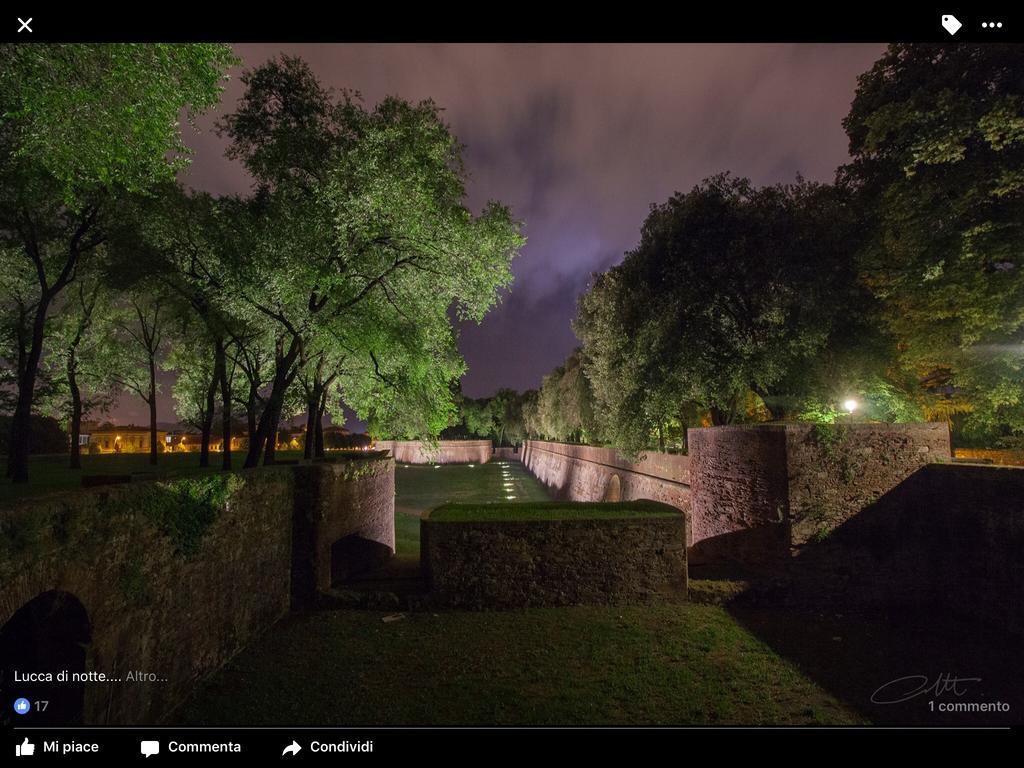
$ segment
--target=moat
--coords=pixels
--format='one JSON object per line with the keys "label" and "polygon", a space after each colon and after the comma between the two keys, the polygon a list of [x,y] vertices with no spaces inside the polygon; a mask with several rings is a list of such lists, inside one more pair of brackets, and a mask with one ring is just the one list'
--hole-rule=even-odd
{"label": "moat", "polygon": [[428,465],[396,464],[395,477],[396,496],[395,503],[396,555],[405,558],[419,558],[419,517],[426,511],[438,505],[450,502],[496,502],[515,501],[520,502],[543,501],[550,499],[543,485],[527,471],[519,461],[495,459],[485,464],[457,465]]}

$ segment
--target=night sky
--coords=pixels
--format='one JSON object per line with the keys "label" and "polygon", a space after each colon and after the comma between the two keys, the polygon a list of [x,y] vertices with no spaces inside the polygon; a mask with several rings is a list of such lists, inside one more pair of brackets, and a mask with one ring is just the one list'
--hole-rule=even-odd
{"label": "night sky", "polygon": [[[883,53],[882,45],[268,45],[234,45],[244,63],[229,83],[219,112],[197,120],[198,133],[186,127],[186,140],[195,150],[192,167],[182,181],[215,194],[245,192],[251,184],[242,167],[223,158],[223,142],[211,130],[218,115],[230,110],[242,91],[237,74],[280,53],[302,56],[325,85],[359,90],[369,105],[390,94],[414,101],[430,97],[439,105],[465,150],[470,208],[477,213],[488,198],[503,201],[523,223],[528,242],[513,266],[515,284],[481,325],[463,324],[458,344],[469,366],[462,390],[473,398],[489,395],[502,386],[521,390],[539,386],[543,374],[562,362],[577,343],[570,327],[576,300],[593,273],[614,265],[636,242],[649,206],[726,169],[762,185],[793,180],[797,172],[811,180],[830,181],[848,153],[841,122],[853,97],[857,77]],[[142,401],[126,396],[112,415],[118,422],[147,423]],[[164,377],[159,421],[174,422],[169,378]]]}

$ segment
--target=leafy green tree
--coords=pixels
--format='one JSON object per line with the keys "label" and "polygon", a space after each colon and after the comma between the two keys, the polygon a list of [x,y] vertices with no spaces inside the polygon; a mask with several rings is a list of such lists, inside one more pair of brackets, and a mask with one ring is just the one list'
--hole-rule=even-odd
{"label": "leafy green tree", "polygon": [[157,465],[160,448],[157,437],[157,396],[159,392],[157,374],[168,345],[168,330],[170,309],[166,299],[158,295],[137,295],[129,298],[115,323],[121,357],[117,375],[118,382],[124,390],[140,397],[148,405],[150,434],[150,465]]}
{"label": "leafy green tree", "polygon": [[576,350],[564,363],[545,376],[535,401],[530,404],[532,425],[538,433],[552,440],[582,442],[597,440],[593,409],[593,396],[588,379],[584,375],[580,359],[580,351]]}
{"label": "leafy green tree", "polygon": [[463,398],[461,405],[461,411],[464,424],[467,432],[478,437],[490,437],[494,431],[494,420],[491,400],[486,398],[479,399]]}
{"label": "leafy green tree", "polygon": [[[175,183],[158,184],[146,196],[133,196],[122,205],[121,225],[111,231],[111,256],[104,268],[108,281],[130,288],[143,282],[174,301],[176,314],[183,319],[191,343],[199,344],[208,359],[200,359],[199,350],[186,350],[176,357],[189,379],[182,384],[180,406],[201,432],[200,466],[207,466],[215,411],[213,400],[219,398],[223,443],[222,468],[231,469],[231,453],[233,388],[237,372],[232,353],[238,345],[251,343],[259,334],[232,313],[232,301],[225,298],[224,261],[233,250],[242,223],[229,216],[233,208],[229,200],[226,204],[205,193],[188,193]],[[203,403],[200,408],[196,397],[202,397]]]}
{"label": "leafy green tree", "polygon": [[[330,406],[340,402],[340,378],[344,371],[346,352],[330,347],[315,351],[311,354],[307,351],[298,379],[304,395],[307,419],[304,446],[304,458],[323,457],[325,449],[323,427],[323,420]],[[333,407],[331,417],[342,417],[337,419],[338,425],[343,423],[341,408]]]}
{"label": "leafy green tree", "polygon": [[31,293],[22,291],[24,281],[19,278],[17,295],[3,293],[3,317],[15,326],[9,334],[18,347],[14,352],[17,398],[12,419],[7,474],[16,482],[28,481],[29,423],[50,309],[67,286],[87,271],[106,237],[105,228],[116,208],[116,199],[126,192],[142,190],[163,179],[172,178],[185,162],[178,121],[182,111],[201,112],[217,104],[227,68],[237,60],[224,45],[34,44],[0,46],[0,249],[6,261],[19,255],[25,266],[15,272],[31,275]]}
{"label": "leafy green tree", "polygon": [[522,393],[522,409],[524,430],[527,438],[539,438],[543,436],[541,421],[539,411],[539,390],[532,389]]}
{"label": "leafy green tree", "polygon": [[[869,236],[859,254],[868,285],[883,304],[886,324],[900,340],[905,366],[925,383],[944,370],[968,411],[976,409],[973,428],[1021,421],[1014,413],[1017,396],[1007,396],[1020,364],[1002,365],[1008,353],[1021,356],[1020,338],[1024,322],[1024,118],[1024,51],[1018,45],[926,45],[896,44],[862,77],[845,123],[852,161],[843,171],[862,196]],[[926,408],[940,408],[944,398],[926,396]]]}
{"label": "leafy green tree", "polygon": [[498,390],[490,400],[493,421],[496,431],[495,437],[499,445],[503,445],[508,441],[514,444],[519,442],[525,437],[526,431],[523,413],[523,396],[514,390],[504,388]]}
{"label": "leafy green tree", "polygon": [[78,280],[73,288],[65,292],[60,310],[49,322],[47,345],[50,351],[44,361],[40,376],[51,384],[46,390],[39,408],[47,415],[51,415],[68,425],[71,469],[80,469],[80,436],[83,416],[92,413],[104,413],[116,403],[118,391],[116,378],[120,353],[113,337],[113,317],[112,296],[99,279]]}
{"label": "leafy green tree", "polygon": [[200,453],[199,466],[204,467],[209,466],[210,445],[217,411],[217,398],[220,381],[216,360],[215,343],[208,333],[205,324],[188,314],[180,319],[180,327],[166,357],[163,368],[174,371],[176,375],[172,390],[176,414],[179,420],[197,429],[200,434]]}
{"label": "leafy green tree", "polygon": [[682,429],[703,411],[716,425],[759,416],[748,394],[753,391],[767,410],[765,417],[779,419],[797,413],[807,399],[859,388],[871,376],[882,375],[894,344],[878,332],[870,296],[858,284],[851,253],[856,244],[856,211],[845,189],[803,182],[756,189],[746,180],[720,174],[652,209],[643,227],[640,245],[619,265],[597,279],[581,301],[575,328],[584,345],[584,359],[608,440],[630,452],[646,448],[654,435],[663,445],[667,429]]}
{"label": "leafy green tree", "polygon": [[262,322],[274,329],[274,358],[269,391],[245,465],[255,465],[280,421],[282,401],[309,357],[332,346],[346,353],[345,371],[337,380],[344,399],[377,435],[434,436],[449,423],[453,411],[449,383],[465,371],[447,313],[453,305],[459,317],[480,320],[512,278],[508,263],[524,241],[505,207],[492,203],[475,218],[464,206],[465,184],[459,146],[432,103],[411,104],[391,97],[370,110],[349,93],[336,94],[322,87],[302,60],[281,57],[242,76],[247,89],[236,111],[224,119],[221,130],[231,139],[230,155],[242,161],[258,182],[254,198],[239,203],[238,219],[247,218],[246,235],[226,263],[226,294],[236,302],[232,312],[254,326]]}

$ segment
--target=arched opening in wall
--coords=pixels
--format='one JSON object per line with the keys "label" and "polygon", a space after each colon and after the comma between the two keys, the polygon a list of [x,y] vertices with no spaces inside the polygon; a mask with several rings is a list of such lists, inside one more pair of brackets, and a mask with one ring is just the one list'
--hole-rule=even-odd
{"label": "arched opening in wall", "polygon": [[354,533],[337,541],[331,547],[331,581],[333,586],[343,583],[356,576],[379,567],[389,560],[392,554],[391,548],[385,544],[364,538]]}
{"label": "arched opening in wall", "polygon": [[621,501],[621,483],[618,475],[613,475],[610,480],[606,488],[604,502],[617,502]]}
{"label": "arched opening in wall", "polygon": [[[92,636],[87,612],[81,602],[71,593],[55,590],[42,593],[18,609],[0,630],[0,702],[0,726],[9,726],[17,717],[19,723],[35,725],[80,725],[83,719],[85,684],[70,680],[75,674],[85,672],[88,647]],[[17,698],[24,698],[33,703],[31,713],[24,717],[14,713],[13,704]],[[15,681],[15,671],[22,677],[33,675],[52,675],[52,681],[40,679],[32,682]],[[67,671],[68,682],[57,682],[58,674]],[[35,702],[48,702],[37,709]]]}

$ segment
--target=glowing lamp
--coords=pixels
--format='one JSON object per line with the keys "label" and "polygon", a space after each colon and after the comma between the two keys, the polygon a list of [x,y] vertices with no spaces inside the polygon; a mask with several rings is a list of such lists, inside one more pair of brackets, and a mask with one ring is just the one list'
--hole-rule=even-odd
{"label": "glowing lamp", "polygon": [[844,410],[850,413],[856,411],[859,406],[857,400],[851,398],[844,401],[843,406]]}

